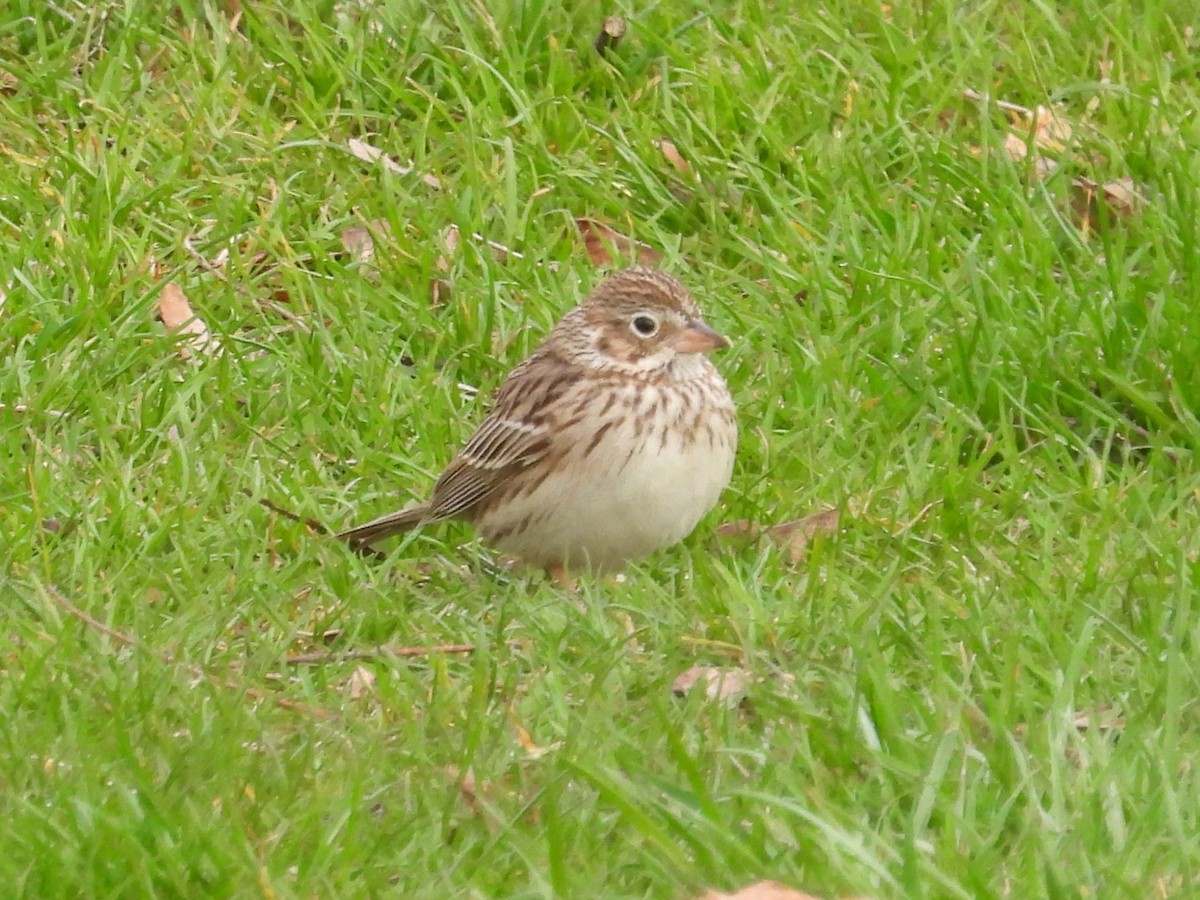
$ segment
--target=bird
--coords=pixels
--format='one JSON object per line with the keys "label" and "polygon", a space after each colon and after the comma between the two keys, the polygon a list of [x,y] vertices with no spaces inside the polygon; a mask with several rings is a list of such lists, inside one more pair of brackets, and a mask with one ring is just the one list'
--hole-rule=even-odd
{"label": "bird", "polygon": [[437,480],[427,501],[342,531],[338,536],[360,552],[374,553],[373,544],[395,534],[449,520],[469,521],[488,546],[562,578],[574,570],[613,573],[687,537],[730,483],[738,438],[735,406],[727,384],[707,354],[729,346],[731,341],[704,322],[694,297],[677,278],[659,269],[640,266],[613,273],[555,324],[541,344],[509,374],[495,394],[490,412]]}

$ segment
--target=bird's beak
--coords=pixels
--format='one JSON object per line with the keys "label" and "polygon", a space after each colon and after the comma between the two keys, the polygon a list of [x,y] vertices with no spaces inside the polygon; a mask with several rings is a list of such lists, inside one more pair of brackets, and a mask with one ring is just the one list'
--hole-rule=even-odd
{"label": "bird's beak", "polygon": [[728,339],[714,330],[703,321],[699,319],[690,319],[685,327],[675,338],[672,343],[673,350],[682,354],[702,353],[727,347],[731,344]]}

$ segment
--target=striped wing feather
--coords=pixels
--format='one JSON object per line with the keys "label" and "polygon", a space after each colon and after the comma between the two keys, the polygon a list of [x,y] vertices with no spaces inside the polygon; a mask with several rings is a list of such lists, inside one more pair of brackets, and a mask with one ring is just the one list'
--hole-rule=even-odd
{"label": "striped wing feather", "polygon": [[[464,516],[470,518],[471,511],[511,478],[542,460],[551,450],[556,439],[555,424],[545,412],[579,377],[567,364],[553,365],[551,356],[545,352],[535,354],[515,369],[497,392],[494,408],[435,484],[429,504],[429,522]],[[539,365],[530,365],[540,358]]]}

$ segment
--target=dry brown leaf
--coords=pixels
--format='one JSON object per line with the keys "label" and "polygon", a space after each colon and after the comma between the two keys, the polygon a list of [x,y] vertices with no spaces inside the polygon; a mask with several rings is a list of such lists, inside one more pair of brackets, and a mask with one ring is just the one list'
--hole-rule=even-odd
{"label": "dry brown leaf", "polygon": [[465,772],[461,772],[456,765],[445,766],[445,773],[456,782],[460,794],[475,813],[480,813],[477,790],[476,780],[472,769],[468,768]]}
{"label": "dry brown leaf", "polygon": [[455,765],[449,765],[444,768],[445,774],[456,784],[459,794],[473,815],[482,819],[494,834],[497,830],[497,824],[488,816],[479,799],[480,791],[473,770],[469,767],[464,773]]}
{"label": "dry brown leaf", "polygon": [[672,684],[672,692],[678,695],[688,694],[698,684],[703,684],[706,700],[710,702],[719,702],[729,707],[736,707],[743,701],[754,681],[752,674],[746,669],[737,667],[693,666],[678,675]]}
{"label": "dry brown leaf", "polygon": [[728,521],[717,526],[714,533],[723,538],[756,538],[764,535],[787,551],[792,561],[802,562],[813,537],[819,533],[832,533],[838,530],[840,522],[840,509],[830,508],[799,519],[763,528],[746,519]]}
{"label": "dry brown leaf", "polygon": [[1108,707],[1103,707],[1094,711],[1079,713],[1075,718],[1073,722],[1075,728],[1080,731],[1093,729],[1100,732],[1120,732],[1125,730],[1126,720],[1113,709]]}
{"label": "dry brown leaf", "polygon": [[[1033,109],[1002,100],[994,100],[993,104],[1007,114],[1012,130],[1005,135],[1002,151],[1010,161],[1021,162],[1030,158],[1032,151],[1032,168],[1035,179],[1044,180],[1058,169],[1058,162],[1040,155],[1037,150],[1047,150],[1057,153],[1065,151],[1073,133],[1073,127],[1068,119],[1049,107],[1040,105]],[[963,92],[966,98],[980,104],[989,102],[985,95],[969,89]],[[968,145],[968,152],[978,156],[982,153],[981,148]]]}
{"label": "dry brown leaf", "polygon": [[[318,643],[327,646],[334,644],[342,638],[344,634],[344,630],[340,628],[331,628],[318,633],[313,631],[303,630],[297,631],[297,637],[307,641]],[[303,596],[307,596],[311,589],[305,589],[301,592]]]}
{"label": "dry brown leaf", "polygon": [[1101,185],[1091,179],[1081,176],[1073,179],[1071,205],[1076,223],[1085,235],[1099,227],[1101,218],[1100,209],[1103,205],[1109,221],[1131,217],[1138,213],[1147,201],[1137,190],[1136,184],[1131,178],[1125,177]]}
{"label": "dry brown leaf", "polygon": [[1057,152],[1063,152],[1073,133],[1073,128],[1069,121],[1048,107],[1039,105],[1033,113],[1033,128],[1034,138],[1039,147]]}
{"label": "dry brown leaf", "polygon": [[345,250],[353,256],[360,265],[364,265],[370,263],[374,257],[375,252],[373,238],[368,228],[364,226],[354,226],[344,230],[341,235],[341,242]]}
{"label": "dry brown leaf", "polygon": [[347,692],[350,699],[356,700],[374,692],[376,676],[372,670],[361,665],[355,668],[347,683]]}
{"label": "dry brown leaf", "polygon": [[391,234],[390,224],[385,219],[377,218],[362,226],[353,226],[344,230],[340,237],[343,248],[352,258],[352,262],[358,266],[368,278],[374,280],[379,274],[374,264],[376,253],[375,236],[385,238]]}
{"label": "dry brown leaf", "polygon": [[1010,161],[1017,162],[1023,161],[1028,156],[1028,144],[1025,138],[1013,132],[1008,132],[1005,137],[1003,148],[1004,153]]}
{"label": "dry brown leaf", "polygon": [[563,741],[558,741],[545,746],[538,746],[527,730],[514,720],[512,723],[517,741],[526,753],[528,758],[532,760],[537,759],[563,747]]}
{"label": "dry brown leaf", "polygon": [[413,164],[402,165],[387,155],[381,150],[357,138],[350,138],[347,143],[350,153],[357,158],[366,162],[381,162],[385,169],[399,175],[406,175],[413,171]]}
{"label": "dry brown leaf", "polygon": [[452,296],[452,288],[451,283],[447,280],[434,277],[429,281],[430,301],[430,307],[435,308],[445,306],[450,300]]}
{"label": "dry brown leaf", "polygon": [[[1023,162],[1029,155],[1029,148],[1026,138],[1012,132],[1006,133],[1003,149],[1004,154],[1011,162]],[[1035,178],[1039,181],[1043,181],[1056,171],[1058,167],[1057,161],[1043,156],[1035,152],[1032,158],[1032,167]],[[978,148],[967,148],[972,152],[978,154]]]}
{"label": "dry brown leaf", "polygon": [[1114,181],[1108,182],[1101,186],[1101,193],[1109,210],[1121,216],[1131,216],[1140,211],[1146,202],[1144,197],[1138,192],[1136,184],[1131,177],[1123,177]]}
{"label": "dry brown leaf", "polygon": [[179,345],[180,354],[187,357],[194,353],[205,355],[217,355],[220,351],[220,344],[210,333],[205,322],[194,313],[184,293],[178,284],[172,281],[165,285],[160,295],[157,307],[157,315],[169,331],[187,336]]}
{"label": "dry brown leaf", "polygon": [[442,241],[443,253],[439,255],[435,264],[439,272],[448,272],[451,265],[450,261],[456,254],[460,240],[460,233],[457,225],[452,224],[443,232]]}
{"label": "dry brown leaf", "polygon": [[733,893],[725,893],[717,891],[710,891],[704,894],[699,900],[822,900],[819,897],[774,881],[763,881],[747,886]]}
{"label": "dry brown leaf", "polygon": [[636,254],[636,261],[642,265],[655,265],[661,261],[662,257],[660,253],[650,246],[642,242],[633,240],[617,232],[608,225],[587,217],[577,217],[575,222],[584,240],[586,250],[592,263],[597,266],[608,266],[613,264],[616,259],[627,259]]}
{"label": "dry brown leaf", "polygon": [[805,558],[808,546],[814,536],[820,533],[833,533],[837,531],[840,523],[840,509],[831,508],[797,520],[776,525],[767,529],[767,535],[786,550],[793,561],[800,562]]}
{"label": "dry brown leaf", "polygon": [[715,528],[714,533],[719,536],[725,538],[755,537],[759,533],[757,527],[749,519],[740,519],[721,523]]}
{"label": "dry brown leaf", "polygon": [[659,146],[661,153],[668,163],[681,175],[687,175],[690,171],[690,165],[682,156],[673,142],[665,138],[660,141]]}

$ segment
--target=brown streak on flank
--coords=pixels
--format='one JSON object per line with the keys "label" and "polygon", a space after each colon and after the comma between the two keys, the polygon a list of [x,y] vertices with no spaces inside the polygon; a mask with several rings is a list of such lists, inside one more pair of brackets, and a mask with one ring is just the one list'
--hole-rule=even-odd
{"label": "brown streak on flank", "polygon": [[645,404],[645,411],[641,414],[648,417],[654,416],[657,406],[662,400],[663,395],[661,391],[654,389],[648,388],[644,390]]}
{"label": "brown streak on flank", "polygon": [[582,415],[592,401],[592,395],[588,393],[584,393],[572,409],[571,414],[574,416]]}
{"label": "brown streak on flank", "polygon": [[594,451],[605,435],[615,424],[615,420],[610,419],[597,429],[585,450],[583,455],[584,459]]}
{"label": "brown streak on flank", "polygon": [[640,442],[633,442],[625,458],[617,471],[619,475],[628,465],[631,461],[635,453],[642,449]]}
{"label": "brown streak on flank", "polygon": [[618,391],[611,388],[607,391],[608,395],[608,398],[603,407],[599,413],[599,417],[604,417],[611,409],[618,399]]}
{"label": "brown streak on flank", "polygon": [[530,480],[522,485],[522,496],[528,496],[537,491],[550,475],[558,469],[561,458],[561,455],[552,462],[548,458],[540,468],[529,470],[528,475]]}
{"label": "brown streak on flank", "polygon": [[655,406],[654,416],[659,417],[664,414],[667,406],[667,393],[664,391],[658,391]]}
{"label": "brown streak on flank", "polygon": [[489,541],[495,543],[501,542],[511,536],[515,531],[515,526],[509,525],[489,532],[486,536]]}
{"label": "brown streak on flank", "polygon": [[[644,419],[637,415],[634,415],[632,419],[633,434],[633,438],[637,439],[641,438],[644,432],[646,423]],[[638,447],[637,443],[635,443],[634,447]]]}

